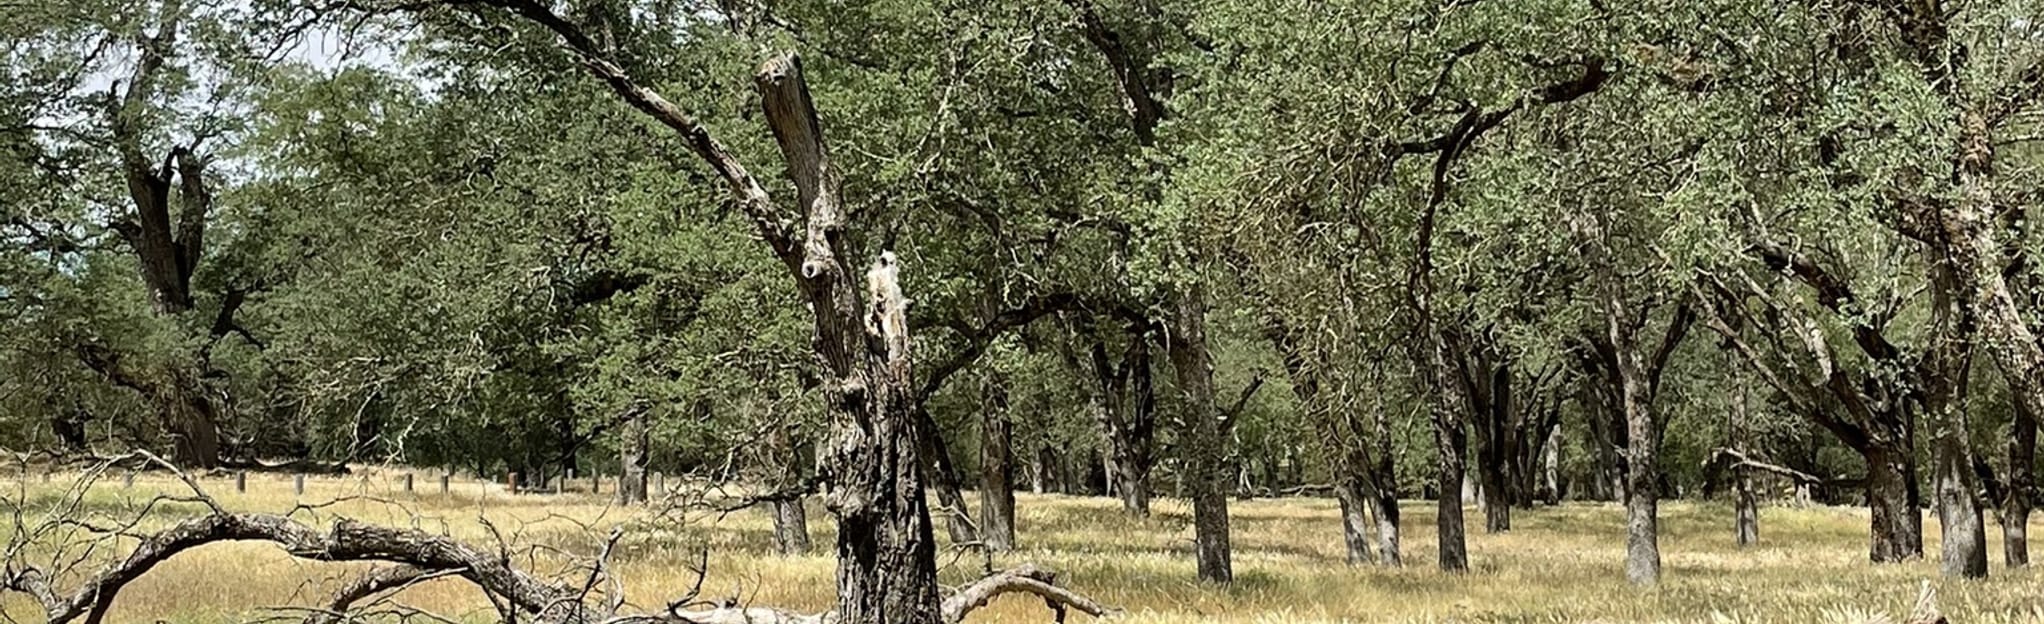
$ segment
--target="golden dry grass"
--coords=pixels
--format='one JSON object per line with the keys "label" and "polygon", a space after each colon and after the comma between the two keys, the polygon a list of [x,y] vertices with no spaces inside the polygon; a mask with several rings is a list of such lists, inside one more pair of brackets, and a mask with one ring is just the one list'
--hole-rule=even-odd
{"label": "golden dry grass", "polygon": [[[1213,622],[1849,622],[1906,613],[1921,579],[1937,579],[1934,561],[1875,567],[1865,562],[1865,511],[1848,508],[1763,509],[1761,547],[1740,551],[1731,544],[1728,508],[1679,501],[1663,505],[1664,585],[1652,590],[1631,589],[1621,579],[1622,510],[1610,505],[1574,504],[1516,513],[1514,532],[1470,535],[1472,572],[1454,576],[1433,571],[1433,507],[1413,501],[1405,509],[1406,568],[1396,569],[1345,567],[1334,504],[1320,499],[1236,501],[1232,506],[1237,583],[1224,589],[1195,583],[1188,509],[1176,500],[1160,500],[1152,520],[1128,520],[1109,499],[1023,495],[1019,505],[1021,551],[997,557],[996,567],[1034,561],[1063,571],[1063,584],[1127,611],[1119,619],[1130,624]],[[687,589],[694,575],[686,568],[697,545],[707,541],[713,550],[704,594],[799,610],[825,610],[832,599],[832,561],[825,555],[789,558],[771,555],[768,519],[759,509],[696,519],[687,526],[646,522],[641,512],[610,507],[605,496],[509,496],[486,484],[458,481],[452,494],[440,495],[431,479],[420,478],[418,497],[400,496],[393,474],[378,475],[310,480],[306,502],[366,494],[401,500],[403,507],[364,500],[344,502],[302,519],[323,523],[336,513],[367,521],[411,525],[485,545],[490,539],[481,516],[523,543],[592,553],[610,525],[635,525],[615,556],[629,596],[637,604],[654,605]],[[175,557],[119,595],[112,622],[238,622],[277,614],[265,607],[311,604],[362,566],[301,562],[263,544],[219,544]],[[2044,580],[2032,571],[2002,569],[1995,540],[1993,577],[1984,581],[1935,581],[1943,610],[1959,623],[2044,621]],[[440,580],[404,591],[401,602],[466,621],[489,621],[491,613],[479,592],[456,580]],[[296,502],[288,477],[251,477],[249,494],[235,494],[229,480],[208,480],[207,487],[231,510],[284,512]],[[129,490],[116,480],[100,484],[89,497],[93,509],[112,513],[160,491],[178,490],[167,478],[144,476]],[[1011,597],[975,614],[974,622],[1042,622],[1048,619],[1039,601]],[[945,555],[945,580],[955,582],[977,575],[978,557]],[[59,485],[9,485],[10,498],[52,501]],[[38,612],[20,595],[0,600],[8,617],[36,622]],[[811,530],[820,546],[832,539],[828,517],[814,509]],[[155,527],[197,510],[187,506],[161,512]],[[1931,525],[1925,546],[1935,556],[1937,535]],[[560,562],[536,554],[541,569]]]}

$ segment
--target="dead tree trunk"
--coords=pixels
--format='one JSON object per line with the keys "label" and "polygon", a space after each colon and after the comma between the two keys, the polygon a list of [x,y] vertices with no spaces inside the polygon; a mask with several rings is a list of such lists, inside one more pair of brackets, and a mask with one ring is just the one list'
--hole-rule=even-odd
{"label": "dead tree trunk", "polygon": [[1199,578],[1207,582],[1228,583],[1233,581],[1228,510],[1229,468],[1225,435],[1214,398],[1213,369],[1206,336],[1206,303],[1203,287],[1188,284],[1176,295],[1169,336],[1171,359],[1180,391],[1185,394],[1187,418],[1181,438],[1182,469],[1185,473],[1194,513],[1195,545]]}
{"label": "dead tree trunk", "polygon": [[990,375],[986,384],[981,444],[981,539],[985,547],[994,551],[1007,551],[1015,548],[1015,501],[1013,475],[1012,429],[1005,380],[996,374]]}
{"label": "dead tree trunk", "polygon": [[790,53],[765,62],[754,76],[766,117],[797,193],[801,231],[795,232],[796,219],[773,200],[763,185],[693,117],[641,84],[604,55],[594,40],[537,0],[489,0],[555,32],[587,69],[630,105],[672,129],[728,184],[734,199],[805,299],[814,321],[814,350],[821,365],[820,384],[832,435],[821,463],[826,505],[837,517],[837,617],[850,624],[933,624],[942,621],[936,576],[935,547],[918,450],[921,441],[905,308],[895,255],[884,251],[863,275],[853,267],[859,251],[851,246],[841,194],[841,178],[832,161],[799,61]]}

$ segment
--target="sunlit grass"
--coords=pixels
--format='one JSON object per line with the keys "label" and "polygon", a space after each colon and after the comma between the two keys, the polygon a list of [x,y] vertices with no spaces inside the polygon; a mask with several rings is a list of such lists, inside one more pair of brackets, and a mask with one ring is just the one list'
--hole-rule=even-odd
{"label": "sunlit grass", "polygon": [[[1729,508],[1710,503],[1664,503],[1662,528],[1666,581],[1656,590],[1633,589],[1622,581],[1622,510],[1612,505],[1572,504],[1515,513],[1512,533],[1485,535],[1472,508],[1471,573],[1452,575],[1434,571],[1433,506],[1409,501],[1404,511],[1406,568],[1346,567],[1334,503],[1320,499],[1233,501],[1236,584],[1222,589],[1194,582],[1189,511],[1179,500],[1159,499],[1153,519],[1127,519],[1111,499],[1022,495],[1019,506],[1020,551],[995,557],[997,568],[1032,561],[1062,571],[1062,583],[1126,611],[1121,621],[1140,623],[1245,622],[1858,622],[1877,615],[1902,616],[1924,578],[1934,580],[1943,610],[1956,622],[2044,622],[2044,581],[2030,571],[2002,569],[1998,536],[1989,544],[1996,564],[1988,581],[1938,581],[1934,560],[1875,567],[1865,561],[1865,512],[1856,508],[1764,508],[1761,546],[1741,551],[1732,545]],[[208,479],[205,486],[230,510],[286,513],[297,503],[367,495],[402,504],[354,499],[297,517],[319,525],[338,515],[446,534],[484,546],[496,543],[483,517],[513,543],[588,553],[600,547],[610,526],[631,525],[614,558],[630,601],[652,610],[690,587],[697,548],[711,548],[703,596],[808,611],[828,609],[832,598],[831,524],[820,508],[811,508],[817,555],[790,558],[774,555],[765,510],[695,515],[687,524],[649,521],[642,511],[612,507],[608,495],[507,495],[494,485],[458,480],[445,496],[432,478],[418,478],[419,495],[402,494],[395,474],[308,479],[308,494],[296,497],[288,476],[250,476],[250,493],[234,493],[231,479]],[[270,607],[313,604],[363,566],[296,561],[268,544],[211,545],[172,559],[119,595],[111,622],[231,622],[277,615]],[[440,580],[407,590],[398,599],[408,605],[470,622],[494,619],[480,592],[458,580]],[[87,499],[95,513],[119,513],[159,491],[180,491],[168,477],[144,476],[129,490],[115,478],[99,484]],[[1011,597],[975,614],[978,622],[1047,622],[1041,601]],[[5,485],[11,499],[29,495],[27,521],[54,499],[64,482]],[[946,583],[975,577],[986,561],[977,555],[947,550],[941,556]],[[39,611],[21,595],[0,602],[15,620],[36,622]],[[519,561],[544,571],[562,564],[542,550],[519,550]],[[158,527],[201,509],[189,504],[167,507],[144,528]],[[1937,534],[1927,522],[1926,551],[1936,555]]]}

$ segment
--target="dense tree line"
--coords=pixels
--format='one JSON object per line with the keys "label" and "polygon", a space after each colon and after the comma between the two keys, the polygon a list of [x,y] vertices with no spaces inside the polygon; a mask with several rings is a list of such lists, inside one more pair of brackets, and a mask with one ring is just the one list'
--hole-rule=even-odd
{"label": "dense tree line", "polygon": [[1753,2],[1155,0],[1034,2],[552,0],[59,2],[28,0],[0,10],[0,443],[66,457],[152,447],[195,469],[287,460],[403,463],[540,478],[570,470],[624,475],[626,502],[644,499],[652,471],[753,484],[773,503],[783,549],[807,549],[801,498],[822,493],[839,525],[841,615],[857,622],[936,622],[932,531],[942,522],[954,541],[1013,548],[1016,488],[1114,496],[1135,516],[1158,494],[1191,500],[1201,578],[1231,580],[1228,499],[1325,491],[1340,500],[1351,562],[1402,563],[1400,497],[1438,501],[1436,566],[1466,569],[1464,497],[1479,501],[1483,531],[1512,531],[1513,512],[1571,498],[1624,503],[1628,579],[1658,580],[1657,501],[1732,494],[1745,535],[1757,498],[1797,496],[1870,507],[1869,559],[1883,563],[1923,556],[1922,508],[1935,510],[1946,574],[1986,574],[1986,509],[2000,518],[2010,565],[2028,562],[2024,525],[2035,500],[2036,415],[2044,412],[2044,236],[2033,220],[2044,195],[2044,5],[2030,0]]}

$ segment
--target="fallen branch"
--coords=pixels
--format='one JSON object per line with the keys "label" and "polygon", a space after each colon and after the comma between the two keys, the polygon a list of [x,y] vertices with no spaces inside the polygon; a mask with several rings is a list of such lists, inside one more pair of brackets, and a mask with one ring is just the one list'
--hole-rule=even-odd
{"label": "fallen branch", "polygon": [[[738,606],[734,600],[708,608],[693,608],[694,590],[659,614],[617,615],[624,596],[605,561],[620,535],[615,531],[588,571],[587,577],[572,583],[542,578],[513,567],[509,551],[477,548],[442,535],[339,518],[323,530],[280,514],[228,513],[188,475],[153,455],[138,452],[139,460],[171,470],[193,493],[188,497],[159,496],[163,500],[182,500],[203,503],[211,513],[178,522],[155,534],[132,531],[155,507],[146,504],[132,523],[102,528],[72,516],[79,506],[63,505],[42,524],[19,532],[7,552],[1,589],[30,595],[51,624],[100,623],[121,590],[168,559],[191,549],[222,542],[268,542],[296,558],[329,562],[367,561],[393,563],[343,585],[321,608],[306,608],[305,624],[331,624],[348,621],[365,600],[435,578],[460,577],[478,586],[507,619],[521,613],[542,624],[834,624],[836,613],[798,614],[770,608]],[[939,606],[944,621],[955,624],[1002,594],[1025,593],[1041,597],[1062,623],[1069,609],[1101,617],[1113,611],[1090,599],[1055,585],[1056,575],[1048,569],[1029,565],[989,575],[960,589]],[[90,574],[72,574],[78,559],[49,571],[25,562],[26,540],[54,534],[49,527],[84,527],[95,534],[136,539],[134,550]],[[602,582],[616,588],[604,604],[590,604],[591,591]],[[83,578],[66,593],[54,587],[51,578]],[[72,489],[72,496],[83,499],[83,487]],[[88,472],[86,479],[95,478],[105,466]],[[699,589],[703,570],[696,568]]]}
{"label": "fallen branch", "polygon": [[1864,484],[1864,478],[1841,477],[1831,478],[1822,477],[1791,468],[1759,460],[1735,449],[1719,448],[1714,450],[1704,464],[1705,469],[1736,468],[1750,468],[1779,475],[1801,484],[1831,487],[1850,487]]}
{"label": "fallen branch", "polygon": [[376,595],[409,587],[433,579],[458,574],[461,570],[456,569],[429,571],[407,565],[399,565],[379,568],[353,581],[337,590],[324,609],[313,612],[305,618],[304,624],[338,624],[347,620],[343,615],[350,611],[357,603]]}

